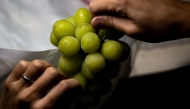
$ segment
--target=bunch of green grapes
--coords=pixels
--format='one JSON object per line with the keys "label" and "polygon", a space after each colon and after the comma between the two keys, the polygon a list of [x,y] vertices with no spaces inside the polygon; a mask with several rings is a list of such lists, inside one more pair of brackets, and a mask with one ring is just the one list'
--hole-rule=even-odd
{"label": "bunch of green grapes", "polygon": [[104,29],[96,30],[90,25],[92,18],[90,12],[87,8],[79,8],[74,14],[73,16],[69,16],[66,18],[57,20],[53,25],[52,30],[50,36],[50,41],[54,46],[58,47],[58,49],[63,55],[59,58],[58,65],[58,69],[62,71],[69,78],[74,78],[78,80],[83,88],[83,92],[79,95],[71,107],[72,109],[81,108],[87,108],[96,105],[100,101],[100,97],[110,92],[112,87],[111,79],[115,78],[119,72],[121,62],[125,61],[128,57],[130,53],[130,46],[125,42],[119,40],[124,34],[116,30],[110,29]]}

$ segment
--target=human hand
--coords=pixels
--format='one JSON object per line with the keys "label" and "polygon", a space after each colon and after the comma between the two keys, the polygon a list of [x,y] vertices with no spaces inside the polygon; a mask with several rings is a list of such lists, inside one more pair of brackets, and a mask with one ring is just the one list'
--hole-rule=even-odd
{"label": "human hand", "polygon": [[130,37],[143,41],[148,42],[159,42],[173,40],[188,37],[190,37],[190,3],[184,1],[178,0],[92,0],[89,5],[89,8],[93,17],[92,21],[91,23],[93,27],[97,29],[104,28],[112,28],[120,31],[124,33]]}
{"label": "human hand", "polygon": [[[49,63],[45,61],[41,60],[35,60],[31,62],[21,60],[15,67],[5,82],[5,84],[1,100],[0,101],[0,109],[53,109],[51,108],[56,109],[62,107],[65,109],[69,108],[69,107],[74,100],[74,99],[77,95],[82,89],[82,88],[80,84],[77,80],[73,79],[67,79],[66,75],[65,75],[61,72],[55,68]],[[28,81],[22,77],[22,74],[31,80],[35,80],[33,82]]]}

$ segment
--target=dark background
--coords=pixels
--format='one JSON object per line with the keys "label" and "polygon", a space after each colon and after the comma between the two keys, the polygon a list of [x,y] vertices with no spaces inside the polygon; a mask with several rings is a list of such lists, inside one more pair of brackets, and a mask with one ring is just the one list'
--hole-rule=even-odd
{"label": "dark background", "polygon": [[110,100],[108,107],[108,109],[129,109],[137,107],[144,108],[148,108],[146,107],[153,108],[166,108],[164,107],[173,108],[186,109],[190,107],[190,81],[189,76],[190,70],[190,66],[186,66],[184,67],[165,72],[161,72],[157,74],[130,78],[123,84],[118,85]]}

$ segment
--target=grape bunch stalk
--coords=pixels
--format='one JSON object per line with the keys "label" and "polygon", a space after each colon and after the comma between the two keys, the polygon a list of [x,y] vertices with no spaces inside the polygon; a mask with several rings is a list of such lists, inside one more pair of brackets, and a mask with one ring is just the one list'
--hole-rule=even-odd
{"label": "grape bunch stalk", "polygon": [[131,52],[130,47],[125,41],[118,40],[125,35],[117,30],[109,29],[104,29],[96,30],[91,26],[91,22],[92,18],[89,9],[85,8],[78,8],[74,14],[66,18],[60,19],[54,22],[50,36],[50,41],[53,45],[57,47],[62,54],[58,61],[58,66],[56,67],[69,77],[67,78],[73,78],[79,81],[79,82],[83,88],[83,90],[76,99],[70,109],[78,109],[91,107],[99,103],[101,96],[109,93],[112,89],[112,84],[111,80],[115,78],[118,75],[121,63],[127,59]]}

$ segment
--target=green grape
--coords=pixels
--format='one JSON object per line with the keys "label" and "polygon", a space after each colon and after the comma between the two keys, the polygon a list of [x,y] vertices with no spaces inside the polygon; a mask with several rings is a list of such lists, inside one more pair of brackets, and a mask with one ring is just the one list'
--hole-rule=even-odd
{"label": "green grape", "polygon": [[89,23],[90,24],[92,19],[90,11],[86,8],[80,8],[77,10],[76,11],[74,15],[74,20],[75,26],[77,26],[83,23]]}
{"label": "green grape", "polygon": [[130,47],[126,42],[122,41],[117,41],[122,45],[123,49],[123,54],[120,60],[118,61],[122,62],[126,60],[126,58],[127,60],[131,52],[131,48]]}
{"label": "green grape", "polygon": [[96,77],[96,73],[92,73],[88,68],[85,63],[85,61],[82,62],[81,71],[82,73],[87,80],[92,80]]}
{"label": "green grape", "polygon": [[98,33],[98,35],[101,41],[102,41],[106,38],[105,34],[105,30],[104,29],[100,29]]}
{"label": "green grape", "polygon": [[50,41],[54,46],[58,46],[59,40],[57,39],[53,33],[54,32],[51,32],[50,37]]}
{"label": "green grape", "polygon": [[75,30],[76,28],[73,24],[66,20],[59,20],[55,22],[53,28],[53,33],[58,40],[60,40],[64,37],[67,36],[75,36]]}
{"label": "green grape", "polygon": [[71,36],[66,36],[64,37],[60,40],[60,41],[58,45],[58,50],[59,48],[60,52],[67,56],[72,56],[79,52],[80,48],[80,43],[79,42],[75,37]]}
{"label": "green grape", "polygon": [[76,27],[75,34],[75,36],[80,42],[82,38],[85,33],[90,32],[94,32],[95,33],[96,32],[94,28],[88,23],[83,23],[79,25]]}
{"label": "green grape", "polygon": [[85,61],[87,67],[90,71],[91,72],[95,73],[99,72],[104,69],[104,68],[106,64],[105,58],[103,56],[100,52],[93,52],[95,53],[91,53],[86,56]]}
{"label": "green grape", "polygon": [[92,32],[87,32],[89,33],[84,34],[81,40],[81,47],[84,52],[88,53],[92,53],[96,51],[97,51],[100,46],[100,40],[97,34]]}
{"label": "green grape", "polygon": [[81,85],[83,88],[83,90],[86,90],[87,85],[87,81],[81,72],[77,72],[77,73],[68,77],[69,78],[73,78],[77,80]]}
{"label": "green grape", "polygon": [[109,40],[105,41],[101,47],[101,52],[105,59],[109,61],[116,61],[120,59],[123,54],[123,49],[120,43],[114,40]]}
{"label": "green grape", "polygon": [[101,37],[105,39],[113,40],[117,40],[124,36],[124,33],[121,32],[117,30],[113,29],[100,29],[99,33],[99,37]]}
{"label": "green grape", "polygon": [[55,21],[52,27],[52,30],[60,23],[60,21],[64,20],[63,21],[66,19],[60,19],[56,21]]}
{"label": "green grape", "polygon": [[59,59],[58,62],[58,66],[61,71],[68,76],[74,74],[79,70],[80,70],[82,62],[84,58],[83,57],[80,53],[78,53],[72,56],[67,56],[63,54]]}
{"label": "green grape", "polygon": [[70,22],[74,25],[75,25],[74,22],[74,16],[68,16],[65,20],[69,21]]}

